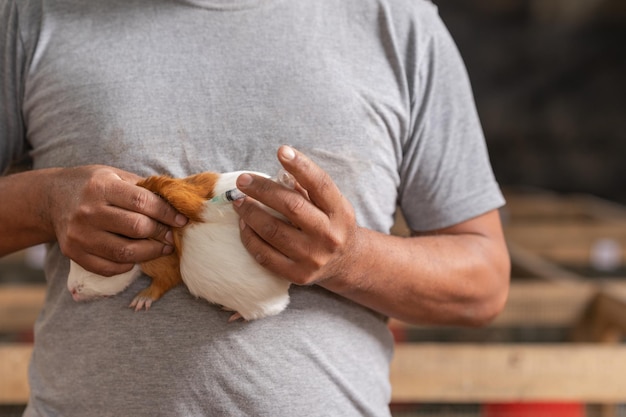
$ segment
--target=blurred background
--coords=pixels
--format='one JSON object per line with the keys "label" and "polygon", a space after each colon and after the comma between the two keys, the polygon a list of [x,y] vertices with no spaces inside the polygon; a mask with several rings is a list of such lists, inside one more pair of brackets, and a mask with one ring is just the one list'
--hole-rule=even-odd
{"label": "blurred background", "polygon": [[434,0],[458,45],[468,68],[496,174],[501,184],[535,186],[560,191],[586,192],[626,203],[626,28],[626,0]]}

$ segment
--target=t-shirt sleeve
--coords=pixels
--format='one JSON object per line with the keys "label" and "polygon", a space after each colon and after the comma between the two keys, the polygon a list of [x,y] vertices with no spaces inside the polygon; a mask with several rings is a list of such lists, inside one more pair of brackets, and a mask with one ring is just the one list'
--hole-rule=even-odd
{"label": "t-shirt sleeve", "polygon": [[468,75],[457,47],[433,6],[420,18],[426,28],[418,39],[414,40],[412,86],[410,130],[403,145],[400,172],[402,185],[399,191],[399,203],[411,230],[424,231],[450,226],[483,214],[504,204],[503,196],[493,174]]}
{"label": "t-shirt sleeve", "polygon": [[24,51],[19,34],[19,17],[17,3],[13,0],[0,0],[0,174],[5,172],[12,162],[23,155],[26,149],[24,134],[24,124],[21,115],[21,101],[23,86]]}

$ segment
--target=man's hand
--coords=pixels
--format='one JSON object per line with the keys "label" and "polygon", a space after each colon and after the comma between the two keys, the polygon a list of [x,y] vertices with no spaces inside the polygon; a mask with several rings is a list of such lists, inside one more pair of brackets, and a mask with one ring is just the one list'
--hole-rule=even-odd
{"label": "man's hand", "polygon": [[[265,178],[244,174],[238,178],[237,187],[250,197],[235,202],[235,208],[241,217],[241,237],[244,245],[260,264],[281,276],[299,285],[306,285],[323,282],[343,273],[356,258],[359,240],[354,210],[327,173],[305,156],[289,147],[283,145],[278,152],[278,157],[284,168],[294,176],[297,182],[296,190],[291,190]],[[278,219],[261,208],[259,201],[285,216],[288,222]]]}
{"label": "man's hand", "polygon": [[170,226],[182,226],[188,221],[167,203],[152,192],[135,185],[141,178],[128,172],[107,166],[92,165],[58,170],[47,194],[49,213],[49,218],[62,252],[89,271],[108,276],[125,272],[131,269],[135,263],[146,261],[173,252]]}
{"label": "man's hand", "polygon": [[[263,178],[245,174],[239,177],[237,185],[248,197],[233,204],[241,219],[241,238],[244,245],[260,264],[292,282],[302,285],[316,284],[388,316],[416,324],[485,325],[503,309],[508,290],[510,263],[498,213],[495,209],[455,225],[406,238],[388,235],[357,226],[353,207],[340,192],[327,173],[302,154],[287,147],[281,147],[278,154],[279,160],[298,182],[294,191]],[[260,202],[283,214],[287,221],[280,220],[263,210]]]}

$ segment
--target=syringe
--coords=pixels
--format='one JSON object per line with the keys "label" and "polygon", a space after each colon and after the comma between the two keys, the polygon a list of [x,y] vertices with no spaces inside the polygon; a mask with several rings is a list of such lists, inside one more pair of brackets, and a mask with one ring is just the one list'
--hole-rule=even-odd
{"label": "syringe", "polygon": [[[246,194],[236,188],[234,188],[214,197],[210,201],[211,203],[222,204],[229,203],[246,197]],[[292,174],[291,174],[283,168],[280,168],[276,176],[270,179],[290,189],[294,189],[296,181]]]}

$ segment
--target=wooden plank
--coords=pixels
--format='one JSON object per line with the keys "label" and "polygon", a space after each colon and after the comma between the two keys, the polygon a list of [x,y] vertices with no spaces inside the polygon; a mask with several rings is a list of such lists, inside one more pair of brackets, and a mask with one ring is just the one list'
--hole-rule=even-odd
{"label": "wooden plank", "polygon": [[503,190],[507,203],[503,210],[504,219],[506,223],[550,223],[555,224],[576,222],[599,221],[626,222],[626,206],[588,194],[561,194],[544,190],[523,191],[519,190]]}
{"label": "wooden plank", "polygon": [[[402,344],[396,346],[396,351],[391,367],[392,401],[396,403],[425,402],[466,403],[514,401],[577,401],[587,403],[626,403],[626,347],[597,345],[534,345],[530,344],[494,345],[435,344]],[[0,345],[0,404],[16,404],[25,403],[28,397],[27,368],[32,346],[24,344]]]}
{"label": "wooden plank", "polygon": [[[504,309],[496,319],[488,327],[571,327],[581,318],[601,287],[586,282],[557,284],[549,282],[533,281],[526,282],[525,281],[511,282],[508,300]],[[413,326],[391,318],[390,325],[393,329],[415,328],[420,326]],[[626,292],[626,282],[610,283],[612,291],[621,291]]]}
{"label": "wooden plank", "polygon": [[[616,329],[626,335],[626,281],[618,281],[609,280],[592,283],[586,282],[556,283],[533,281],[520,281],[511,283],[509,295],[505,308],[488,327],[494,328],[515,327],[558,327],[575,329],[580,326],[585,316],[592,315],[602,322],[602,326]],[[390,319],[389,326],[395,330],[428,328],[428,326],[417,326],[408,324],[395,319]],[[591,342],[600,340],[582,335],[576,340]],[[590,312],[597,299],[601,300],[597,312]]]}
{"label": "wooden plank", "polygon": [[[556,284],[548,282],[538,282],[511,282],[508,300],[503,311],[493,322],[490,326],[500,327],[517,326],[529,327],[536,326],[554,326],[567,327],[573,325],[582,315],[589,303],[598,292],[598,286],[588,283],[570,283]],[[617,285],[626,288],[626,282]]]}
{"label": "wooden plank", "polygon": [[564,225],[554,224],[525,224],[512,224],[504,227],[504,231],[507,239],[525,247],[540,248],[549,248],[555,246],[564,245],[568,247],[578,247],[581,245],[588,245],[601,239],[612,239],[622,243],[626,242],[626,224],[619,225],[608,223],[593,224],[577,223]]}
{"label": "wooden plank", "polygon": [[588,194],[578,194],[574,196],[580,203],[586,207],[588,212],[592,213],[595,218],[616,221],[626,221],[626,207],[622,204]]}
{"label": "wooden plank", "polygon": [[27,378],[27,373],[28,365],[32,351],[32,345],[26,344],[0,344],[0,404],[26,404],[29,394],[29,388]]}
{"label": "wooden plank", "polygon": [[31,329],[43,305],[45,297],[45,285],[4,285],[0,287],[0,332],[17,332]]}
{"label": "wooden plank", "polygon": [[[550,262],[560,265],[577,268],[595,268],[600,272],[605,271],[607,268],[601,266],[607,262],[602,262],[602,258],[606,258],[606,256],[598,255],[594,255],[594,249],[595,241],[574,246],[558,246],[547,248],[537,248],[532,250],[536,255],[541,257]],[[614,260],[608,268],[616,271],[622,271],[625,265],[624,260],[626,260],[626,241],[619,245],[623,248],[615,255],[611,255]],[[618,275],[623,274],[623,272],[615,272],[614,275]],[[597,262],[594,258],[600,258]]]}
{"label": "wooden plank", "polygon": [[577,268],[583,268],[593,265],[598,256],[599,243],[610,239],[618,250],[617,261],[622,267],[626,258],[626,206],[586,194],[558,194],[546,191],[518,192],[510,191],[506,194],[507,206],[503,208],[504,228],[508,241],[551,262]]}
{"label": "wooden plank", "polygon": [[584,276],[577,274],[562,267],[555,263],[551,262],[538,254],[536,250],[530,250],[520,245],[516,242],[507,239],[507,244],[513,268],[519,276],[527,277],[540,278],[552,282],[581,282],[585,280]]}
{"label": "wooden plank", "polygon": [[[595,225],[583,224],[561,225],[552,224],[547,225],[530,224],[526,225],[518,224],[505,227],[505,235],[509,244],[532,253],[550,262],[560,264],[572,266],[588,266],[600,261],[608,255],[614,258],[615,266],[623,265],[626,258],[626,225],[617,226],[609,224]],[[607,248],[611,253],[607,254]]]}
{"label": "wooden plank", "polygon": [[484,402],[535,401],[574,401],[588,403],[622,403],[626,401],[626,347],[611,345],[534,345],[530,344],[516,345],[460,345],[436,344],[406,344],[397,346],[391,369],[392,398],[394,402],[404,403],[419,402],[469,403]]}

